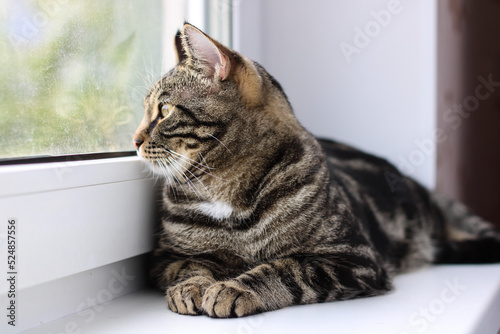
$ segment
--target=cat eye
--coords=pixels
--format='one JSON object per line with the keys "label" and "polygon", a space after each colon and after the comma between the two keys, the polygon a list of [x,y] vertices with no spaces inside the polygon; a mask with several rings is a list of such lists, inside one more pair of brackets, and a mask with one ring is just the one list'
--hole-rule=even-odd
{"label": "cat eye", "polygon": [[172,104],[168,103],[160,103],[159,107],[161,116],[164,117],[168,116],[174,107]]}

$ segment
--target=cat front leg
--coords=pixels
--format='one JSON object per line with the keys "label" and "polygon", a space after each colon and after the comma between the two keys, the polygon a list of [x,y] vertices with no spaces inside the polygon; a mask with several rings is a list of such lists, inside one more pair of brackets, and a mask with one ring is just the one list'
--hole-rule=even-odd
{"label": "cat front leg", "polygon": [[225,318],[240,317],[248,315],[260,313],[269,310],[266,306],[265,296],[264,298],[256,291],[242,284],[235,279],[216,283],[209,287],[204,295],[201,307],[203,312],[209,316],[215,318]]}
{"label": "cat front leg", "polygon": [[283,308],[292,305],[314,303],[378,295],[390,290],[391,286],[389,279],[385,271],[367,256],[341,254],[343,255],[308,254],[310,255],[299,255],[272,261],[260,265],[232,279],[212,284],[205,292],[201,305],[202,311],[211,317],[220,318],[239,317]]}
{"label": "cat front leg", "polygon": [[155,266],[152,275],[154,280],[157,284],[166,294],[166,300],[170,309],[175,312],[181,314],[197,315],[201,314],[201,304],[203,296],[208,287],[216,281],[214,271],[217,271],[219,264],[215,261],[203,258],[186,257],[167,252],[157,252],[155,259]]}
{"label": "cat front leg", "polygon": [[202,301],[202,297],[204,296],[205,292],[215,281],[212,277],[198,275],[191,277],[184,281],[168,288],[166,291],[166,299],[169,307],[172,311],[180,314],[197,315],[201,315],[202,311],[201,307]]}

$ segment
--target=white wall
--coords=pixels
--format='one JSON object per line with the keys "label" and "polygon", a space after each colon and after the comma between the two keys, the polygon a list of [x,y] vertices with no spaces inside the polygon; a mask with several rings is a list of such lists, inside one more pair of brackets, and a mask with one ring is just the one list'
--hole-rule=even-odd
{"label": "white wall", "polygon": [[326,0],[238,0],[234,4],[236,36],[234,47],[251,58],[258,61],[282,84],[300,121],[315,135],[343,141],[388,159],[406,173],[416,178],[428,187],[433,188],[435,183],[435,144],[433,140],[435,124],[436,22],[436,0],[358,0],[354,1]]}

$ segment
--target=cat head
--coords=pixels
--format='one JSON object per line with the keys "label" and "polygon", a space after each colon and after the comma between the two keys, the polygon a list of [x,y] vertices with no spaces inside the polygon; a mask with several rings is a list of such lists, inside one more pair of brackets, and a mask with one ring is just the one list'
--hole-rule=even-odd
{"label": "cat head", "polygon": [[213,176],[225,170],[233,168],[244,159],[247,163],[252,163],[252,159],[262,161],[262,154],[270,155],[281,138],[301,129],[296,120],[287,99],[280,86],[261,66],[218,42],[190,24],[185,24],[182,31],[175,37],[178,60],[178,64],[153,85],[144,100],[144,116],[133,138],[139,156],[146,160],[154,170],[173,183],[182,184],[194,179]]}

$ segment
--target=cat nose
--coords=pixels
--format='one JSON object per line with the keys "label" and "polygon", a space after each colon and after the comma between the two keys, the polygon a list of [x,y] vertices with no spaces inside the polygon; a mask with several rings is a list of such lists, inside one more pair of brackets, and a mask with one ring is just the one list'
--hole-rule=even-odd
{"label": "cat nose", "polygon": [[134,139],[133,140],[134,146],[135,146],[137,150],[138,150],[143,143],[145,141]]}
{"label": "cat nose", "polygon": [[137,150],[138,150],[143,143],[144,143],[145,135],[145,131],[143,126],[141,125],[136,131],[133,136],[132,138],[133,140],[133,144]]}

